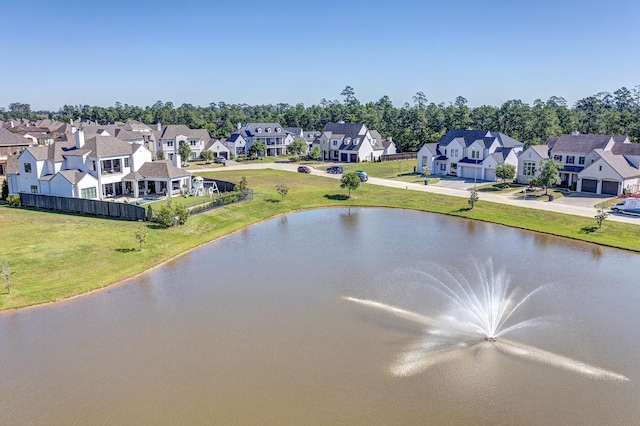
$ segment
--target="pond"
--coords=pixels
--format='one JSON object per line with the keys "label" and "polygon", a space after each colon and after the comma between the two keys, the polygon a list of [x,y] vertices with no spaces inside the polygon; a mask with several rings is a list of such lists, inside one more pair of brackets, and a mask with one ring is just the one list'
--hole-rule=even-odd
{"label": "pond", "polygon": [[[640,416],[640,331],[638,325],[640,255],[479,222],[419,212],[389,209],[325,209],[293,213],[253,226],[206,245],[118,286],[63,302],[0,314],[0,424],[307,424],[634,424]],[[501,323],[490,331],[477,324],[496,320]]]}

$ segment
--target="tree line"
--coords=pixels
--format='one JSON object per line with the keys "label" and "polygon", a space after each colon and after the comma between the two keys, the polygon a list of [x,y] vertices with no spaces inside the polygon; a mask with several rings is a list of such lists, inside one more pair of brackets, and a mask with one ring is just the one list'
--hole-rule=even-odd
{"label": "tree line", "polygon": [[459,96],[449,104],[429,102],[424,92],[417,92],[413,98],[413,104],[406,103],[400,107],[395,107],[389,97],[385,96],[375,102],[360,103],[352,87],[348,86],[341,92],[342,101],[322,99],[319,104],[310,106],[285,104],[251,105],[242,104],[212,103],[205,107],[185,104],[176,107],[172,102],[160,102],[144,107],[118,103],[109,107],[82,105],[65,105],[57,111],[31,111],[29,104],[12,103],[7,110],[0,108],[0,120],[15,118],[39,118],[46,117],[65,122],[78,119],[97,122],[102,124],[133,119],[151,125],[159,122],[163,124],[185,124],[191,128],[206,128],[212,137],[226,138],[236,129],[237,123],[258,122],[279,122],[285,127],[300,127],[307,131],[319,131],[327,122],[362,122],[385,137],[391,136],[400,151],[417,151],[424,143],[435,142],[450,129],[483,129],[501,132],[528,145],[544,143],[549,137],[570,133],[575,130],[585,134],[617,134],[628,135],[634,143],[640,141],[640,86],[630,89],[623,87],[612,93],[602,92],[579,100],[569,107],[565,98],[554,96],[545,101],[538,99],[531,105],[517,99],[506,101],[499,107],[487,105],[469,107],[466,98]]}

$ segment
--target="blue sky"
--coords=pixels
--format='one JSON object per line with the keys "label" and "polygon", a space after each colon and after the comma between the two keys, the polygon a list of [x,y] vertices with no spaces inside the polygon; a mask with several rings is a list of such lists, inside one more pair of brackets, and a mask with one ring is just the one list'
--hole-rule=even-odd
{"label": "blue sky", "polygon": [[501,105],[505,100],[520,99],[526,103],[556,95],[566,98],[569,103],[602,91],[612,92],[624,86],[630,89],[640,84],[640,3],[636,0],[585,1],[567,0],[541,0],[534,2],[492,0],[484,1],[336,1],[310,2],[285,0],[230,2],[187,0],[84,2],[74,0],[55,2],[41,0],[22,3],[3,18],[0,30],[4,48],[0,68],[0,107],[7,108],[10,102],[30,103],[34,110],[82,104],[109,106],[117,102],[145,107],[158,101],[204,105],[214,102],[257,104],[318,104],[322,99],[341,100],[340,92],[349,84],[361,102],[376,101],[387,94],[398,108],[422,90],[430,101],[450,103],[459,95],[468,99],[470,106]]}

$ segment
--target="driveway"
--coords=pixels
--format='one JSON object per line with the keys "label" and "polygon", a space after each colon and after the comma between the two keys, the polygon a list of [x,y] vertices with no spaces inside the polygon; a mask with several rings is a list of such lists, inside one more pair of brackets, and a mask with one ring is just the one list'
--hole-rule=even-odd
{"label": "driveway", "polygon": [[[552,211],[567,214],[593,218],[596,212],[593,205],[607,199],[607,197],[600,198],[592,196],[575,196],[558,199],[552,202],[533,200],[525,200],[520,197],[514,197],[513,193],[495,193],[488,192],[480,194],[480,200],[512,205],[531,209]],[[367,184],[370,184],[423,192],[428,192],[457,197],[469,198],[468,188],[473,186],[473,179],[449,178],[442,180],[437,184],[429,185],[370,177]],[[297,172],[298,163],[270,163],[261,164],[240,164],[233,169],[254,169],[269,168]],[[312,174],[340,180],[341,175],[327,174],[326,169],[330,163],[311,166]],[[636,217],[624,215],[610,215],[607,220],[637,224],[640,225],[640,217]],[[228,169],[220,166],[220,168],[199,171],[218,171]],[[484,180],[476,183],[486,183]],[[561,203],[565,198],[569,198]]]}
{"label": "driveway", "polygon": [[589,194],[573,193],[573,194],[557,199],[553,202],[575,206],[587,207],[591,207],[595,208],[595,205],[611,199],[616,197],[598,195],[596,194]]}
{"label": "driveway", "polygon": [[[474,183],[474,179],[470,178],[446,177],[442,177],[440,181],[433,185],[440,186],[446,188],[459,189],[466,190],[473,187]],[[476,180],[475,182],[478,186],[489,182],[480,180]]]}

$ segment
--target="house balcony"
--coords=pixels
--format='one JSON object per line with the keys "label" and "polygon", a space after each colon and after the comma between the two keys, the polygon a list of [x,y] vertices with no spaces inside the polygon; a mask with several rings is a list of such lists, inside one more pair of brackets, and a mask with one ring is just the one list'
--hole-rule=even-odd
{"label": "house balcony", "polygon": [[104,168],[101,170],[101,174],[104,175],[122,174],[122,169],[120,168],[112,168],[108,169]]}

